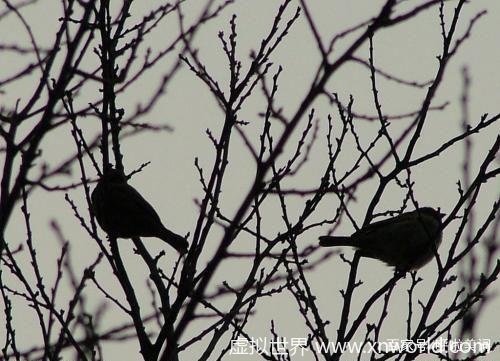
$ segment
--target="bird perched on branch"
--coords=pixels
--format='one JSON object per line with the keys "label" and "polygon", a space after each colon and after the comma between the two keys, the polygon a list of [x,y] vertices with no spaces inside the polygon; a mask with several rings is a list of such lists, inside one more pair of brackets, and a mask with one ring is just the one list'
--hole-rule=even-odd
{"label": "bird perched on branch", "polygon": [[434,256],[441,242],[442,236],[442,220],[443,214],[433,208],[425,207],[414,211],[401,214],[395,217],[370,224],[363,227],[350,236],[325,236],[319,237],[320,245],[325,247],[344,246],[351,246],[359,250],[361,256],[378,259],[399,270],[407,271],[418,269],[430,261]]}
{"label": "bird perched on branch", "polygon": [[122,238],[145,237],[156,237],[161,239],[176,249],[179,253],[183,254],[187,252],[188,244],[187,240],[164,227],[158,214],[148,202],[142,197],[138,191],[128,184],[125,176],[123,172],[116,169],[110,168],[106,170],[93,191],[91,197],[93,212],[101,228],[112,237]]}

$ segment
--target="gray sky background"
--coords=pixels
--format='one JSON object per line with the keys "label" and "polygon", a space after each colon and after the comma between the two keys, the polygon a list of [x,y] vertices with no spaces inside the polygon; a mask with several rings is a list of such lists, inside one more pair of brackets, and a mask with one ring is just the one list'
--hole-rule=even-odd
{"label": "gray sky background", "polygon": [[[194,162],[196,156],[207,172],[213,160],[213,149],[204,131],[209,127],[217,135],[224,118],[212,96],[201,81],[184,67],[177,75],[153,111],[143,120],[173,126],[172,133],[144,134],[122,142],[126,170],[132,170],[148,160],[152,164],[130,181],[155,207],[167,226],[180,234],[193,230],[198,210],[194,200],[203,196]],[[431,112],[416,154],[424,154],[461,131],[462,118],[460,100],[463,88],[462,68],[467,67],[471,81],[469,111],[469,119],[474,125],[483,113],[496,114],[499,110],[500,78],[500,54],[498,28],[500,17],[500,2],[477,0],[466,6],[458,33],[462,33],[475,13],[483,9],[489,11],[479,22],[448,68],[434,104],[450,103],[444,111]],[[436,7],[399,26],[382,31],[375,38],[375,64],[386,71],[407,80],[429,81],[434,76],[441,47],[438,11]],[[219,18],[203,26],[193,43],[208,70],[225,87],[227,83],[227,66],[217,33],[222,29],[227,35],[232,14],[237,14],[239,57],[245,68],[249,63],[249,51],[257,47],[270,27],[280,2],[275,1],[238,1],[223,12]],[[47,280],[53,279],[59,244],[49,224],[55,218],[70,243],[70,255],[79,273],[95,259],[99,249],[83,232],[64,199],[64,193],[36,191],[30,200],[35,243]],[[287,116],[294,113],[308,88],[320,59],[315,43],[303,15],[272,58],[275,67],[283,66],[277,101]],[[456,182],[462,178],[463,146],[459,145],[413,171],[415,194],[420,204],[439,207],[446,213],[458,198]],[[279,296],[262,300],[246,330],[254,337],[270,337],[270,323],[272,318],[282,337],[306,337],[307,333],[292,297],[286,292]],[[376,14],[383,1],[309,1],[310,10],[325,39]],[[334,340],[338,324],[341,301],[339,290],[345,287],[348,268],[337,255],[307,275],[325,318],[331,321],[328,331]],[[229,216],[233,215],[248,190],[254,175],[252,160],[240,137],[235,136],[220,207]],[[352,93],[356,112],[375,115],[368,69],[356,64],[348,64],[329,81],[326,89],[336,93],[346,103]],[[303,189],[317,187],[327,160],[326,135],[328,113],[338,120],[337,110],[321,97],[314,105],[316,118],[320,119],[319,135],[308,162],[288,186]],[[426,90],[392,84],[379,77],[380,100],[385,114],[397,114],[418,109]],[[60,10],[56,1],[43,1],[25,11],[39,42],[52,40]],[[368,295],[392,277],[392,270],[379,262],[363,259],[357,276],[364,282],[353,302],[353,309],[361,308]],[[172,57],[158,65],[117,101],[129,114],[154,91],[159,78],[172,61]],[[406,290],[411,282],[406,278],[395,290],[390,306],[389,321],[395,326],[380,338],[404,338],[407,301]],[[61,160],[75,149],[69,130],[65,127],[52,134],[42,145],[45,159]],[[498,340],[500,298],[492,298],[483,311],[476,337]],[[29,308],[14,307],[21,349],[31,346],[40,336]],[[248,131],[257,135],[263,124],[258,114],[266,109],[259,88],[239,115],[249,122]],[[147,271],[133,251],[131,241],[122,240],[121,247],[127,267],[133,269],[135,285],[150,297],[143,283]],[[497,125],[474,137],[471,170],[475,171],[500,130]],[[234,287],[241,283],[249,265],[236,259],[223,265],[211,286],[225,279]],[[27,37],[21,30],[17,20],[11,17],[0,21],[1,42],[27,44]],[[376,185],[373,181],[358,189],[356,203],[349,209],[360,224]],[[500,183],[497,179],[487,186],[479,200],[477,220],[482,220],[499,194]],[[154,51],[163,47],[168,38],[175,36],[177,23],[163,22],[147,41]],[[137,342],[108,345],[105,351],[106,360],[118,360],[138,353]],[[13,245],[25,239],[24,221],[17,210],[10,223],[6,237]],[[285,230],[277,202],[264,210],[265,230]],[[433,285],[437,267],[431,262],[418,272],[425,279],[419,286],[419,294],[425,299]],[[102,284],[118,297],[124,297],[104,261],[96,273]],[[395,189],[386,191],[377,211],[399,208],[405,195]],[[2,106],[12,107],[18,97],[23,103],[23,87],[30,84],[19,83],[0,96]],[[319,220],[331,217],[338,204],[332,195],[323,200],[313,219]],[[104,316],[103,329],[124,322],[126,317],[110,306]],[[300,236],[298,244],[302,247],[316,243],[318,235],[328,232],[328,227],[314,229]],[[379,124],[360,121],[358,129],[365,145],[377,129]],[[75,100],[80,107],[99,96],[94,82]],[[15,58],[0,58],[0,74],[3,78],[19,66]],[[201,262],[210,260],[222,233],[220,229],[213,233]],[[445,232],[439,254],[445,255],[457,225],[455,221]],[[94,118],[84,122],[80,121],[88,135],[95,134],[101,126]],[[195,359],[204,346],[203,341],[181,356],[183,360]],[[288,207],[292,216],[301,209],[304,198],[291,198]],[[68,194],[85,210],[83,191],[74,189]],[[164,247],[160,240],[147,239],[147,248],[159,252]],[[185,7],[186,21],[197,14],[197,7],[188,1]],[[233,250],[251,250],[251,241],[242,237]],[[337,55],[359,33],[338,42]],[[163,261],[165,269],[170,270],[175,259],[171,251]],[[401,120],[402,126],[393,121],[390,129],[396,134],[409,120]],[[96,308],[104,300],[101,294],[87,301]],[[338,230],[348,235],[354,228],[346,221]],[[356,55],[367,59],[368,49],[366,43]],[[249,356],[229,356],[229,360],[258,360]],[[449,20],[455,1],[445,3]],[[136,2],[137,16],[142,16],[142,3]],[[353,161],[345,156],[341,163],[348,167]],[[293,138],[297,140],[304,127],[300,125]],[[457,289],[453,286],[445,293],[452,297]],[[312,360],[311,352],[307,354],[297,360]],[[484,360],[499,359],[497,352]],[[344,249],[345,256],[352,257],[353,251]],[[62,292],[61,302],[70,295]],[[0,328],[0,341],[5,337]],[[418,2],[408,1],[408,7]],[[88,59],[90,65],[98,59]]]}

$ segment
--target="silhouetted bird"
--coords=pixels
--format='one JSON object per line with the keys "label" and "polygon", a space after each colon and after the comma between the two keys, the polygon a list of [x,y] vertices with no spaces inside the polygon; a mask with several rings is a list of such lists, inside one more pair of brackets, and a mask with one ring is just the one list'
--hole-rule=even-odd
{"label": "silhouetted bird", "polygon": [[172,232],[164,227],[159,216],[150,204],[142,197],[138,191],[128,184],[122,171],[111,168],[105,171],[92,193],[91,199],[94,214],[101,228],[105,231],[112,237],[122,238],[145,237],[156,237],[163,240],[176,249],[179,253],[183,254],[187,251],[188,243],[185,238]]}
{"label": "silhouetted bird", "polygon": [[349,246],[357,248],[362,256],[378,259],[399,270],[408,271],[420,268],[432,259],[441,242],[442,236],[442,220],[443,214],[429,207],[425,207],[414,211],[401,214],[395,217],[370,224],[363,227],[350,236],[346,237],[336,236],[325,236],[319,237],[320,245],[325,247],[342,246]]}

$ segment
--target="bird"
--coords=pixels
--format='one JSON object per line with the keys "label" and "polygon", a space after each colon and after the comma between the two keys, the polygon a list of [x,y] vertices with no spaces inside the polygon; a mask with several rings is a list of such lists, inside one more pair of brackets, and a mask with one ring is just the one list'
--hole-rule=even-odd
{"label": "bird", "polygon": [[434,256],[442,241],[442,223],[443,213],[430,207],[422,207],[414,211],[403,213],[395,217],[372,223],[363,227],[349,236],[319,236],[319,245],[325,247],[348,246],[356,248],[362,256],[377,259],[384,262],[390,266],[394,266],[396,270],[407,271],[417,270],[429,262]]}
{"label": "bird", "polygon": [[91,201],[93,213],[100,226],[110,237],[121,238],[150,237],[160,238],[174,248],[181,254],[187,253],[188,243],[185,238],[171,231],[164,226],[158,214],[151,205],[136,189],[129,185],[123,171],[114,168],[108,167],[98,182],[91,195]]}

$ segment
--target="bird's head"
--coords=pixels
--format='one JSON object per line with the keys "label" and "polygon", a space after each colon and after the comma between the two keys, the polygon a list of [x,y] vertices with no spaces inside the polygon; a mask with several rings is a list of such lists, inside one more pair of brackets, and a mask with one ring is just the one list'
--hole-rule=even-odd
{"label": "bird's head", "polygon": [[439,207],[437,211],[436,209],[429,207],[424,207],[419,209],[419,212],[423,214],[426,214],[440,221],[440,223],[442,219],[445,215],[445,213],[441,213]]}
{"label": "bird's head", "polygon": [[109,167],[109,168],[105,169],[102,178],[103,181],[111,183],[126,183],[126,177],[122,170],[117,169]]}

